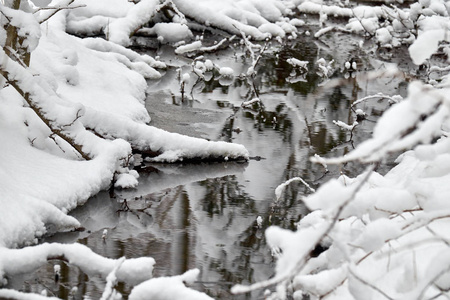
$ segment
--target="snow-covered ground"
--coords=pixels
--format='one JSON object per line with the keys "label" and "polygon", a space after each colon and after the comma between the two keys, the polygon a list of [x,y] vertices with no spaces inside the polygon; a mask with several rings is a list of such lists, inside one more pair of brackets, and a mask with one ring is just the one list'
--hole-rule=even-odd
{"label": "snow-covered ground", "polygon": [[[0,69],[2,74],[0,96],[0,200],[2,207],[0,214],[0,278],[5,286],[9,277],[22,272],[29,272],[51,259],[64,259],[90,273],[100,273],[108,283],[102,298],[111,300],[116,292],[113,288],[117,280],[138,284],[129,298],[142,299],[151,294],[160,299],[184,298],[209,299],[206,295],[186,288],[184,283],[194,281],[199,272],[193,269],[178,277],[150,279],[154,262],[152,258],[109,260],[96,255],[81,245],[46,244],[33,247],[38,237],[51,232],[76,230],[80,224],[68,212],[111,184],[124,188],[137,186],[138,173],[128,168],[132,149],[154,153],[153,161],[173,162],[188,159],[248,159],[249,153],[243,145],[211,141],[174,134],[148,125],[150,118],[145,108],[146,79],[158,80],[166,63],[126,48],[134,34],[151,35],[160,43],[172,44],[180,55],[191,55],[217,49],[195,36],[195,30],[217,30],[228,37],[234,35],[246,46],[253,64],[244,75],[256,76],[254,66],[259,62],[258,47],[250,40],[283,39],[297,38],[298,27],[304,24],[293,11],[319,15],[318,29],[314,36],[319,40],[334,32],[352,33],[374,38],[379,49],[408,48],[413,62],[426,68],[428,75],[410,84],[407,98],[401,99],[381,118],[371,138],[346,156],[326,159],[314,158],[320,164],[343,164],[351,161],[368,164],[367,172],[353,179],[343,176],[330,181],[304,201],[313,212],[300,221],[296,233],[273,226],[266,231],[266,238],[279,256],[275,276],[267,281],[249,287],[237,286],[232,291],[237,293],[273,285],[279,286],[269,299],[283,299],[290,289],[299,300],[303,293],[327,299],[394,298],[417,299],[446,297],[449,285],[448,224],[448,143],[449,91],[447,59],[437,64],[429,58],[437,51],[442,58],[448,56],[449,5],[442,0],[421,0],[402,9],[384,5],[349,7],[348,3],[337,1],[330,3],[290,0],[249,0],[203,1],[177,0],[169,1],[145,0],[135,3],[123,0],[82,1],[54,0],[45,11],[29,5],[22,0],[20,10],[11,9],[11,0],[0,4],[2,28],[0,34]],[[397,166],[384,177],[375,172],[376,166],[392,153],[412,149],[400,156]],[[237,73],[226,65],[218,68],[223,84],[231,84]],[[317,59],[320,76],[327,78],[333,71],[333,62]],[[194,76],[207,76],[211,63],[197,58],[202,64],[193,65]],[[317,258],[310,258],[309,253],[318,244],[330,247]],[[0,297],[26,297],[14,291],[1,289]],[[335,120],[339,126],[352,130],[358,124]],[[373,77],[399,75],[398,70],[389,69]],[[345,18],[345,25],[332,24],[328,20],[335,17]],[[180,85],[189,82],[190,74],[180,76]],[[307,70],[303,62],[291,60],[291,64]],[[347,69],[357,69],[356,62],[349,63]],[[29,67],[27,53],[32,53]],[[11,39],[15,31],[19,39]]]}

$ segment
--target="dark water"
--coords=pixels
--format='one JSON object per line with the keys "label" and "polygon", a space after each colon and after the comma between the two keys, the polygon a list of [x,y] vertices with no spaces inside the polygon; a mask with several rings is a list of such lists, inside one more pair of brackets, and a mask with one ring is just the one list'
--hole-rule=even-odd
{"label": "dark water", "polygon": [[[327,39],[327,45],[305,36],[284,45],[273,45],[264,55],[257,68],[258,73],[254,80],[236,78],[230,85],[221,85],[217,75],[209,82],[201,82],[194,86],[195,75],[191,74],[191,81],[186,98],[181,102],[176,69],[181,66],[183,72],[189,72],[191,60],[172,57],[163,47],[157,54],[172,66],[161,81],[150,82],[149,95],[160,95],[147,100],[156,106],[148,105],[155,124],[177,131],[190,133],[214,140],[222,140],[245,145],[253,159],[246,163],[149,164],[141,171],[139,188],[131,190],[116,190],[113,198],[104,191],[71,213],[87,230],[81,233],[59,234],[46,241],[77,242],[87,245],[95,252],[110,258],[152,256],[156,261],[154,277],[177,275],[193,268],[201,269],[199,279],[193,288],[203,291],[218,299],[263,299],[263,290],[252,294],[234,296],[229,293],[230,287],[237,283],[247,284],[270,278],[274,272],[275,262],[265,241],[264,231],[268,226],[275,225],[295,230],[296,223],[308,212],[300,200],[311,192],[304,186],[294,182],[286,189],[279,201],[275,200],[274,189],[289,178],[299,176],[316,188],[328,179],[337,177],[341,172],[351,176],[362,170],[359,165],[330,166],[327,174],[323,166],[310,163],[309,157],[318,154],[325,157],[343,155],[370,135],[376,120],[389,105],[386,101],[365,102],[359,105],[369,116],[356,127],[350,142],[350,134],[333,124],[333,119],[352,124],[355,117],[350,104],[357,99],[380,92],[391,95],[405,94],[405,83],[402,79],[388,78],[368,79],[366,71],[383,68],[384,62],[360,48],[360,41],[337,35]],[[25,290],[39,292],[46,289],[48,293],[62,298],[99,299],[106,283],[102,279],[85,275],[76,268],[62,263],[61,284],[53,283],[53,261],[35,274],[16,280]],[[233,49],[208,57],[221,66],[232,66],[237,74],[246,71],[250,59],[244,58],[241,46],[237,45]],[[330,79],[341,79],[340,84],[327,88],[328,79],[318,75],[316,61],[321,58],[335,63]],[[152,107],[167,108],[190,121],[168,122],[157,118],[163,113],[152,111]],[[310,62],[308,73],[295,72],[286,60],[292,57]],[[240,106],[243,101],[251,100],[258,95],[264,106],[245,109]],[[350,73],[344,70],[345,61],[356,61],[358,69]],[[119,285],[118,290],[126,296],[132,287]],[[257,216],[263,217],[262,228],[256,225]],[[101,239],[104,229],[109,230],[106,240]],[[75,285],[78,289],[71,297],[70,292]]]}

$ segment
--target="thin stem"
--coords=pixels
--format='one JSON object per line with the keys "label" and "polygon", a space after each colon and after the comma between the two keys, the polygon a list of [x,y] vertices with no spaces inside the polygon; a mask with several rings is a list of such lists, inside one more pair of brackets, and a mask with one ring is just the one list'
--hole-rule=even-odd
{"label": "thin stem", "polygon": [[362,283],[373,289],[385,297],[387,299],[391,300],[395,299],[388,295],[379,288],[362,278],[358,275],[349,267],[349,273],[356,279]]}

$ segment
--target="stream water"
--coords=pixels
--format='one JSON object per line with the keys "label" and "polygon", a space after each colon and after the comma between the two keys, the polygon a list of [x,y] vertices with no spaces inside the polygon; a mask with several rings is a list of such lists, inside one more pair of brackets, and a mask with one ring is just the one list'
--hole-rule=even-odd
{"label": "stream water", "polygon": [[[149,82],[147,105],[155,126],[189,135],[243,144],[254,158],[247,162],[176,164],[145,164],[140,170],[139,187],[131,190],[116,190],[113,196],[106,192],[102,192],[71,213],[87,229],[83,232],[59,234],[44,241],[75,242],[85,244],[95,252],[110,258],[150,256],[156,259],[154,277],[177,275],[193,268],[201,269],[198,281],[193,287],[218,299],[263,299],[263,291],[242,295],[230,295],[230,287],[237,283],[247,284],[267,279],[273,275],[276,263],[264,238],[264,231],[268,226],[275,225],[294,230],[297,222],[308,212],[300,200],[311,192],[302,184],[292,183],[277,202],[274,191],[278,185],[293,177],[300,176],[314,188],[331,178],[336,178],[341,172],[350,176],[357,175],[361,169],[359,165],[330,166],[327,173],[321,164],[312,164],[308,158],[317,154],[324,157],[343,155],[370,136],[376,120],[389,105],[386,100],[363,102],[357,106],[368,115],[351,134],[335,125],[333,119],[352,124],[356,115],[350,105],[357,99],[380,92],[390,95],[406,95],[404,78],[369,78],[366,71],[383,69],[386,64],[376,55],[367,55],[360,47],[363,42],[336,34],[323,43],[304,35],[284,45],[273,45],[266,51],[257,67],[258,73],[253,81],[237,77],[231,82],[221,81],[216,73],[210,81],[195,84],[196,77],[191,71],[191,59],[174,57],[172,48],[162,47],[154,53],[171,66],[161,80]],[[47,289],[48,294],[63,298],[88,299],[99,299],[106,285],[103,279],[87,276],[74,267],[60,262],[52,262],[35,273],[21,279],[19,289],[37,292]],[[243,54],[241,44],[219,53],[206,56],[220,66],[232,67],[236,75],[246,72],[250,62]],[[337,82],[333,87],[327,87],[328,79],[318,74],[317,61],[321,58],[334,62],[330,78]],[[182,102],[177,76],[178,68],[192,77]],[[285,61],[292,57],[309,62],[309,71],[303,74],[295,69]],[[244,109],[240,104],[255,97],[256,90],[263,106]],[[56,284],[53,279],[53,267],[55,263],[61,264],[61,280]],[[357,70],[349,73],[344,66],[347,61],[356,62]],[[121,284],[117,288],[126,297],[132,287]],[[259,228],[255,221],[259,215],[264,221]],[[102,240],[102,232],[108,230],[107,238]],[[79,290],[71,291],[75,285]]]}

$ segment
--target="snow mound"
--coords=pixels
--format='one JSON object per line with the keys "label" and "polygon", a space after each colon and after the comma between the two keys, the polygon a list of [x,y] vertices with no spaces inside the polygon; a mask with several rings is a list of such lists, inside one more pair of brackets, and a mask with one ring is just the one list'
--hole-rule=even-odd
{"label": "snow mound", "polygon": [[199,273],[199,269],[194,269],[188,271],[181,275],[177,276],[155,278],[144,282],[136,286],[129,295],[129,300],[157,299],[162,300],[183,299],[190,300],[209,300],[214,299],[207,295],[198,291],[186,287],[185,284],[192,284],[196,279]]}

